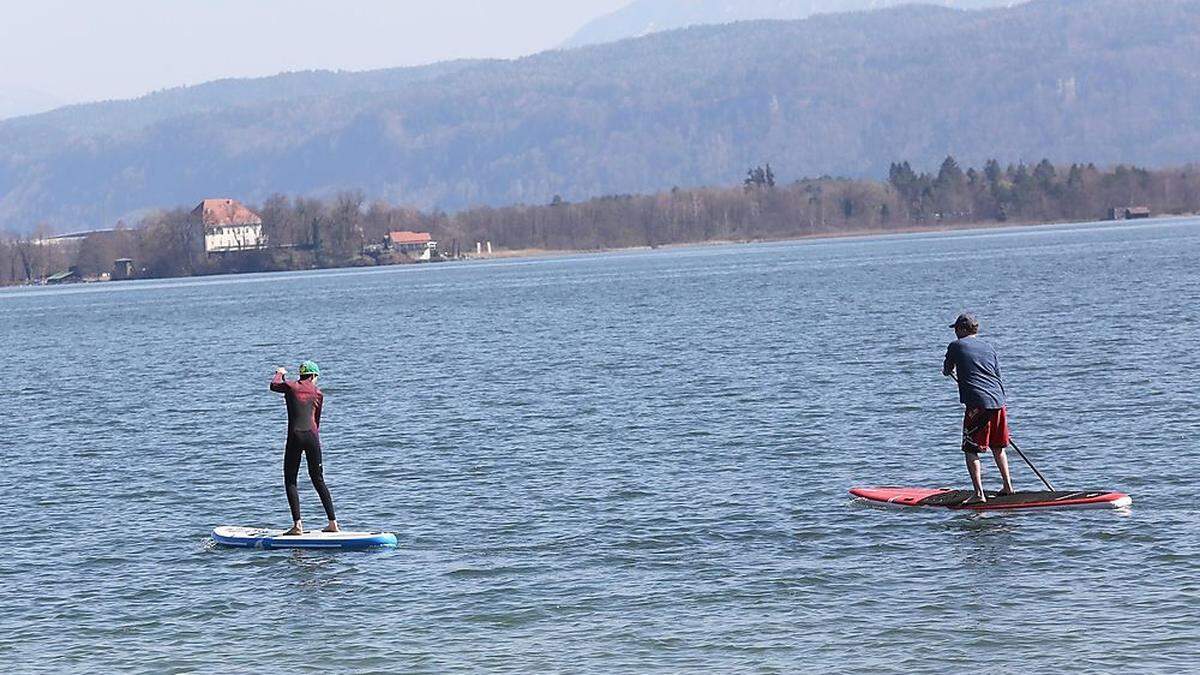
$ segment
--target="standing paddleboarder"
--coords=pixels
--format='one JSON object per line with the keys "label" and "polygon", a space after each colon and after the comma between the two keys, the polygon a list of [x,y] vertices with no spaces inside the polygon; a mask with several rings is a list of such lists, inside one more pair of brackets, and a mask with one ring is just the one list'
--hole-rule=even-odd
{"label": "standing paddleboarder", "polygon": [[978,337],[979,323],[972,314],[961,314],[952,326],[958,339],[949,345],[944,361],[943,374],[948,377],[957,376],[960,400],[966,407],[963,424],[963,450],[975,493],[965,504],[986,503],[987,497],[983,486],[981,464],[979,454],[990,449],[1003,480],[1000,496],[1014,493],[1008,463],[1006,449],[1010,442],[1007,420],[1005,391],[1001,376],[998,355],[993,346]]}
{"label": "standing paddleboarder", "polygon": [[297,479],[301,455],[306,455],[309,476],[320,498],[329,522],[323,532],[339,532],[332,499],[324,480],[319,430],[323,401],[323,395],[316,383],[320,373],[317,363],[306,361],[299,368],[300,379],[291,383],[285,379],[286,369],[278,368],[270,386],[271,391],[284,394],[288,413],[288,433],[284,459],[285,488],[294,524],[283,536],[298,536],[303,534]]}

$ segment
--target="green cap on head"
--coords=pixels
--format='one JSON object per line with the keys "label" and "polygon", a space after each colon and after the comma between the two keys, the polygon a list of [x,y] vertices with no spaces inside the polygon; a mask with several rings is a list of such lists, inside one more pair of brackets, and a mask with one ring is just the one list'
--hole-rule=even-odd
{"label": "green cap on head", "polygon": [[312,361],[306,361],[300,365],[299,372],[300,376],[320,376],[320,370],[317,364]]}

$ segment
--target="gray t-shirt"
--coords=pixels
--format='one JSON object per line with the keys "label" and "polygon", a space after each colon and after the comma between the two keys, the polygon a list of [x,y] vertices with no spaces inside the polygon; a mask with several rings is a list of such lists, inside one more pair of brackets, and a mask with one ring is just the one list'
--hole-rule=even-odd
{"label": "gray t-shirt", "polygon": [[943,369],[944,374],[957,373],[960,401],[967,406],[992,410],[1005,407],[1006,399],[997,352],[991,345],[975,336],[968,336],[952,343],[948,346]]}

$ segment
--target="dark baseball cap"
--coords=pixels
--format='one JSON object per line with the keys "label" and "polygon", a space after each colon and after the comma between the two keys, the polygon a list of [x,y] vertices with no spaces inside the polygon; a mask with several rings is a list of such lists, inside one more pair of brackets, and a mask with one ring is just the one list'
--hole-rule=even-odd
{"label": "dark baseball cap", "polygon": [[953,328],[966,327],[964,328],[979,329],[979,322],[973,314],[968,313],[964,313],[959,315],[955,322],[949,327]]}

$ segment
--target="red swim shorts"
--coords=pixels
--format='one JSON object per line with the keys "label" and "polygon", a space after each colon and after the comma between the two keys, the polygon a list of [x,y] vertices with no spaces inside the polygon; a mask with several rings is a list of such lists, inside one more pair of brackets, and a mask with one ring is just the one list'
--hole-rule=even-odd
{"label": "red swim shorts", "polygon": [[994,409],[973,408],[968,407],[965,412],[963,424],[963,452],[968,453],[978,453],[993,449],[997,450],[1005,448],[1010,444],[1010,438],[1006,413],[1006,408]]}

